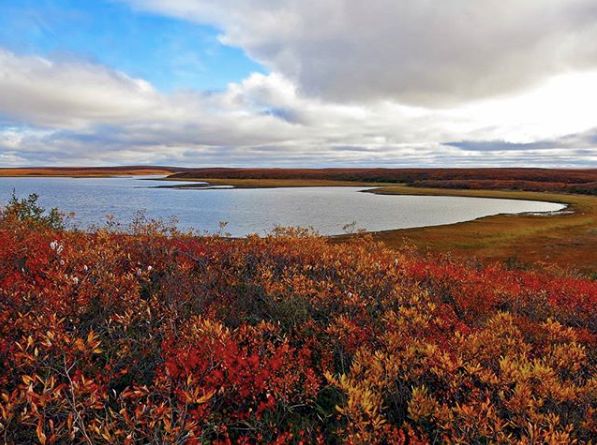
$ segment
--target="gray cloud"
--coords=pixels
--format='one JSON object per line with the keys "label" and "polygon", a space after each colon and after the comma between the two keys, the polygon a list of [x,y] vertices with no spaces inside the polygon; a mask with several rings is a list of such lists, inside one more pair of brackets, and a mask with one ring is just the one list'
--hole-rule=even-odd
{"label": "gray cloud", "polygon": [[551,151],[561,149],[569,149],[577,154],[583,153],[591,155],[592,159],[597,161],[597,127],[581,133],[567,135],[552,139],[548,139],[525,143],[510,142],[502,140],[490,140],[446,142],[444,145],[458,148],[465,151],[480,152],[494,152],[517,151],[533,152],[543,150],[547,150]]}
{"label": "gray cloud", "polygon": [[[280,74],[255,74],[219,93],[183,92],[161,93],[146,82],[101,66],[74,61],[59,61],[18,55],[0,50],[0,165],[97,165],[116,164],[231,165],[293,166],[356,165],[418,166],[497,165],[574,166],[596,163],[595,132],[583,136],[584,145],[574,144],[570,135],[568,145],[542,147],[544,139],[533,135],[555,130],[556,138],[569,133],[580,135],[595,123],[587,117],[597,115],[597,101],[584,89],[584,85],[593,85],[597,75],[579,80],[575,77],[552,92],[500,102],[439,110],[405,106],[393,101],[354,103],[335,103],[303,94],[293,82]],[[546,115],[543,104],[560,98],[563,90],[573,104],[588,103],[587,107],[578,109],[576,115],[567,108],[552,107]],[[567,90],[568,84],[581,85],[577,98]],[[495,140],[506,141],[492,148],[481,145]],[[443,144],[438,141],[466,141]]]}
{"label": "gray cloud", "polygon": [[139,8],[215,25],[222,29],[222,41],[245,49],[250,56],[296,83],[303,93],[333,101],[351,102],[392,99],[407,103],[442,106],[495,95],[508,94],[539,83],[551,76],[571,70],[597,67],[597,3],[593,0],[457,0],[432,2],[417,0],[224,0],[123,0]]}

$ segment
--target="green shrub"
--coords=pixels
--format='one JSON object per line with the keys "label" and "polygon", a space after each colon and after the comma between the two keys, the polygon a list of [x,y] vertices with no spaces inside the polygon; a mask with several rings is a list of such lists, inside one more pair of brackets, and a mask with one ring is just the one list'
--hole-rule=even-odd
{"label": "green shrub", "polygon": [[6,206],[0,213],[0,220],[7,223],[18,221],[24,223],[29,226],[41,227],[56,230],[64,230],[64,221],[63,216],[55,207],[47,211],[37,203],[39,196],[36,194],[31,194],[26,198],[18,199],[14,191],[12,197]]}

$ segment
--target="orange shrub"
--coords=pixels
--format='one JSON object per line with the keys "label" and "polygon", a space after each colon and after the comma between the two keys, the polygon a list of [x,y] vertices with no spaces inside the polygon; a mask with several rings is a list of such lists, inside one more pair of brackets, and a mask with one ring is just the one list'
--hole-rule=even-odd
{"label": "orange shrub", "polygon": [[392,252],[365,236],[345,244],[332,244],[323,238],[295,230],[281,231],[272,237],[232,240],[216,237],[166,236],[153,228],[126,235],[103,230],[92,233],[62,231],[4,220],[0,225],[0,436],[8,443],[354,443],[586,443],[594,436],[597,387],[595,360],[597,282],[577,278],[508,270],[498,265],[477,270],[452,260],[421,257],[410,251]]}

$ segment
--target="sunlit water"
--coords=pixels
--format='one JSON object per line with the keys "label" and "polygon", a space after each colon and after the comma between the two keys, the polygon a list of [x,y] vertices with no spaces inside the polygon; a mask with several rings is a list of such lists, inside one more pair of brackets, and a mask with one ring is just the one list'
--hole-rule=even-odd
{"label": "sunlit water", "polygon": [[497,214],[511,214],[531,212],[552,212],[562,210],[565,206],[554,203],[516,200],[452,197],[416,196],[385,196],[359,192],[363,187],[327,187],[260,189],[171,189],[154,187],[167,183],[127,178],[0,178],[0,201],[3,205],[9,200],[14,189],[20,198],[32,193],[39,193],[41,205],[47,208],[57,207],[63,211],[76,213],[74,221],[81,228],[104,224],[110,214],[125,227],[140,211],[144,211],[147,217],[165,219],[176,218],[180,229],[194,229],[201,232],[217,232],[221,221],[228,222],[225,231],[234,236],[243,236],[251,233],[266,234],[277,226],[312,227],[321,234],[330,235],[345,233],[344,226],[355,222],[355,227],[372,231],[450,224]]}

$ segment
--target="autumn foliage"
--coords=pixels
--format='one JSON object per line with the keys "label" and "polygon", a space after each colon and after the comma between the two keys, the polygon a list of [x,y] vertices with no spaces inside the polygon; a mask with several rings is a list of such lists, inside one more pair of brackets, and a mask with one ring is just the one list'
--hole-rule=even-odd
{"label": "autumn foliage", "polygon": [[408,249],[392,252],[364,235],[342,245],[299,230],[283,230],[269,237],[232,240],[216,236],[195,237],[162,230],[157,224],[137,225],[129,235],[104,229],[89,233],[60,230],[5,214],[0,221],[0,438],[7,443],[121,443],[125,444],[282,443],[522,443],[588,443],[596,432],[597,379],[595,365],[597,282],[568,276],[511,270],[499,265],[484,268],[468,266],[449,258],[426,258]]}
{"label": "autumn foliage", "polygon": [[232,168],[203,168],[201,169],[184,169],[169,176],[174,179],[204,178],[233,179],[283,179],[357,181],[379,183],[401,183],[416,187],[459,189],[514,190],[561,192],[588,194],[593,195],[597,194],[597,169],[551,169],[529,168],[378,168],[348,168],[302,169]]}

